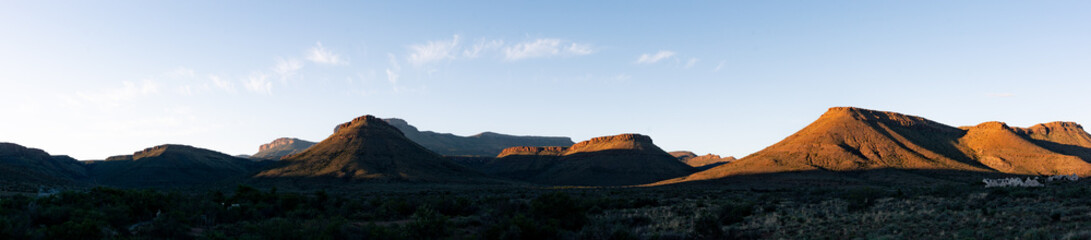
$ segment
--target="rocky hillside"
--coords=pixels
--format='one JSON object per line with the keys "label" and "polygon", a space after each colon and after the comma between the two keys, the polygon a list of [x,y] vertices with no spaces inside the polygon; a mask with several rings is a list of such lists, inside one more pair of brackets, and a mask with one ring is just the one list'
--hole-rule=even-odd
{"label": "rocky hillside", "polygon": [[[658,184],[712,180],[757,174],[812,173],[880,172],[884,174],[864,174],[869,180],[895,181],[891,174],[902,174],[906,171],[952,172],[973,173],[993,173],[1033,175],[1077,174],[1083,176],[1091,175],[1091,165],[1086,154],[1088,148],[1082,146],[1090,137],[1075,123],[1051,123],[1037,125],[1026,129],[1010,127],[1000,122],[989,122],[971,127],[956,128],[911,115],[847,107],[836,107],[830,109],[817,120],[798,132],[773,145],[742,159],[684,177],[661,182]],[[933,177],[926,174],[922,178]]]}
{"label": "rocky hillside", "polygon": [[370,115],[356,118],[349,122],[338,125],[334,134],[302,152],[284,157],[276,167],[261,172],[255,177],[263,179],[298,179],[321,180],[372,181],[438,182],[442,183],[461,182],[476,182],[489,181],[484,175],[454,163],[410,140],[399,130],[385,121]]}
{"label": "rocky hillside", "polygon": [[486,172],[508,178],[542,184],[557,185],[612,186],[640,184],[687,175],[695,170],[654,145],[650,137],[637,134],[622,134],[613,136],[599,137],[575,144],[570,147],[514,147],[503,150],[497,159],[482,167]]}

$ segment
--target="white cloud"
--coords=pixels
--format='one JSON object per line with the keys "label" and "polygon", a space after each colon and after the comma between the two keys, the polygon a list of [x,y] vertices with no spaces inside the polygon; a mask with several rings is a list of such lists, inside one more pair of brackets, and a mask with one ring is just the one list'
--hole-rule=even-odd
{"label": "white cloud", "polygon": [[724,60],[723,60],[718,63],[718,64],[713,70],[713,72],[717,72],[721,70],[726,65],[726,61]]}
{"label": "white cloud", "polygon": [[308,52],[306,59],[313,62],[322,64],[335,65],[345,65],[349,63],[344,60],[338,55],[329,50],[325,49],[321,42],[317,42],[315,47],[312,47]]}
{"label": "white cloud", "polygon": [[268,95],[272,95],[272,83],[268,79],[268,75],[264,73],[257,72],[250,74],[247,79],[243,80],[243,84],[247,90],[254,92]]}
{"label": "white cloud", "polygon": [[530,58],[535,58],[559,56],[572,56],[587,55],[593,53],[593,49],[589,45],[574,43],[567,43],[559,39],[537,39],[533,41],[524,42],[505,48],[504,52],[506,60],[518,60]]}
{"label": "white cloud", "polygon": [[432,62],[450,59],[455,59],[457,54],[459,39],[459,35],[454,35],[450,41],[430,41],[424,44],[414,45],[409,46],[410,52],[408,59],[409,62],[415,65],[423,65]]}
{"label": "white cloud", "polygon": [[685,66],[686,69],[692,68],[699,60],[700,59],[694,58],[690,58],[687,62]]}
{"label": "white cloud", "polygon": [[676,53],[672,51],[662,50],[654,54],[642,54],[637,60],[637,64],[650,64],[655,63],[668,58],[673,57]]}
{"label": "white cloud", "polygon": [[463,51],[463,56],[467,58],[476,58],[480,56],[483,52],[495,50],[500,48],[504,44],[504,40],[495,40],[487,41],[483,38],[477,41],[473,46]]}
{"label": "white cloud", "polygon": [[397,84],[399,77],[399,75],[395,72],[392,70],[388,68],[387,70],[386,68],[387,80],[392,84]]}
{"label": "white cloud", "polygon": [[299,70],[303,67],[303,62],[295,59],[284,59],[278,57],[276,60],[276,65],[272,68],[273,72],[278,76],[280,80],[284,83],[290,78],[295,76]]}
{"label": "white cloud", "polygon": [[235,90],[234,85],[232,82],[223,80],[222,78],[216,75],[208,75],[209,79],[212,81],[214,86],[222,90],[230,92],[234,92]]}
{"label": "white cloud", "polygon": [[569,47],[566,50],[570,53],[574,55],[587,55],[593,53],[593,50],[590,45],[584,44],[571,43]]}

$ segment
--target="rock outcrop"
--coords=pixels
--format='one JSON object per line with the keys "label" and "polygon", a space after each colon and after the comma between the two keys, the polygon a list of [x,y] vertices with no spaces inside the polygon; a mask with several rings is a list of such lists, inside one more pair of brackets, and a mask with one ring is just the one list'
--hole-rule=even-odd
{"label": "rock outcrop", "polygon": [[387,181],[410,182],[459,183],[491,181],[483,175],[454,163],[410,140],[398,129],[384,121],[371,115],[365,115],[339,125],[335,128],[336,132],[327,138],[302,152],[284,157],[276,167],[261,172],[255,176],[261,179],[293,179],[355,181]]}
{"label": "rock outcrop", "polygon": [[258,152],[251,156],[252,159],[259,160],[278,160],[283,157],[289,155],[301,152],[310,147],[316,144],[316,143],[294,138],[285,138],[276,139],[270,143],[261,145]]}
{"label": "rock outcrop", "polygon": [[641,184],[685,175],[696,171],[654,145],[650,137],[637,134],[622,134],[613,136],[599,137],[578,143],[567,148],[561,147],[514,147],[506,149],[494,160],[483,167],[484,171],[503,177],[541,184],[557,185],[612,186]]}
{"label": "rock outcrop", "polygon": [[520,146],[569,146],[573,144],[572,140],[567,137],[518,136],[489,132],[485,132],[470,136],[459,136],[447,133],[438,133],[430,131],[421,131],[404,120],[395,118],[382,119],[402,131],[406,137],[436,153],[449,156],[479,156],[490,157],[497,156],[505,148]]}

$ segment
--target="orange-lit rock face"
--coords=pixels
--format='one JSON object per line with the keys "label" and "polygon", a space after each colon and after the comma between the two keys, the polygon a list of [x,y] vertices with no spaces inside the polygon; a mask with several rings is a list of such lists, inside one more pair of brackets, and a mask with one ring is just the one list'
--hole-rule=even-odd
{"label": "orange-lit rock face", "polygon": [[549,156],[559,156],[563,154],[569,148],[567,147],[552,146],[548,147],[530,147],[522,146],[520,147],[512,147],[504,149],[497,157],[500,158],[512,155],[526,155]]}
{"label": "orange-lit rock face", "polygon": [[1078,124],[1067,122],[1055,122],[1037,125],[1025,129],[1011,127],[1001,122],[987,122],[971,127],[955,128],[915,116],[850,107],[834,107],[803,129],[775,144],[742,159],[681,178],[664,181],[659,184],[716,179],[739,175],[801,171],[828,171],[833,172],[884,169],[933,170],[1049,175],[1064,174],[1091,175],[1091,166],[1087,163],[1091,158],[1091,138]]}
{"label": "orange-lit rock face", "polygon": [[654,145],[650,137],[638,134],[623,134],[611,136],[598,137],[578,143],[569,148],[559,147],[514,147],[505,149],[495,160],[486,165],[487,171],[504,177],[543,184],[564,185],[607,186],[642,184],[685,175],[691,173],[695,170]]}
{"label": "orange-lit rock face", "polygon": [[264,144],[259,147],[259,151],[262,151],[278,147],[290,145],[294,144],[297,140],[293,138],[279,138],[267,144]]}

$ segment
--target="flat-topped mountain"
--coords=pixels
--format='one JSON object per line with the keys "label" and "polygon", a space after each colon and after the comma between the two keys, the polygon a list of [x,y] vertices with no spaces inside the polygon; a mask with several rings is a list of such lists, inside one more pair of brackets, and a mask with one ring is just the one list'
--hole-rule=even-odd
{"label": "flat-topped mountain", "polygon": [[489,132],[485,132],[470,136],[459,136],[447,133],[438,133],[430,131],[421,131],[404,120],[395,118],[388,118],[383,120],[402,131],[406,137],[432,151],[446,156],[486,156],[490,157],[498,155],[504,148],[519,146],[569,146],[573,144],[572,140],[567,137],[518,136]]}
{"label": "flat-topped mountain", "polygon": [[737,160],[734,156],[723,157],[713,154],[708,154],[699,156],[693,152],[687,151],[673,151],[669,153],[680,161],[698,169],[703,170],[731,162]]}
{"label": "flat-topped mountain", "polygon": [[[88,174],[82,163],[67,156],[52,156],[40,149],[29,148],[13,143],[0,143],[0,184],[5,186],[14,185],[66,185],[75,184],[88,178]],[[33,189],[11,189],[15,190],[35,190]]]}
{"label": "flat-topped mountain", "polygon": [[168,187],[202,185],[225,183],[245,178],[259,168],[262,164],[210,150],[185,145],[167,144],[149,148],[135,152],[131,155],[114,156],[102,161],[93,161],[86,164],[94,182],[107,185],[122,187]]}
{"label": "flat-topped mountain", "polygon": [[485,171],[499,176],[541,184],[564,185],[611,186],[642,184],[685,175],[694,172],[693,168],[679,161],[653,144],[650,137],[638,134],[623,134],[614,136],[598,137],[567,147],[514,147],[503,150],[499,157],[483,167]]}
{"label": "flat-topped mountain", "polygon": [[339,125],[335,128],[336,132],[320,142],[302,152],[284,157],[276,167],[261,172],[255,177],[266,179],[297,179],[328,180],[335,179],[353,181],[369,180],[422,182],[459,183],[482,181],[488,180],[484,175],[456,164],[410,140],[398,129],[384,121],[371,115],[365,115]]}
{"label": "flat-topped mountain", "polygon": [[847,107],[836,107],[830,109],[817,120],[798,132],[773,145],[742,159],[684,177],[661,182],[658,184],[721,179],[734,176],[796,172],[856,172],[876,170],[912,170],[1042,175],[1065,174],[1091,175],[1091,167],[1086,160],[1059,150],[1061,145],[1071,152],[1079,152],[1087,149],[1078,146],[1087,134],[1081,127],[1072,123],[1053,123],[1037,125],[1028,129],[1012,128],[1000,122],[990,122],[971,127],[956,128],[911,115]]}
{"label": "flat-topped mountain", "polygon": [[316,144],[316,143],[298,139],[285,137],[276,139],[270,143],[261,145],[258,152],[251,156],[252,159],[265,160],[278,160],[283,157],[292,154],[298,153]]}

